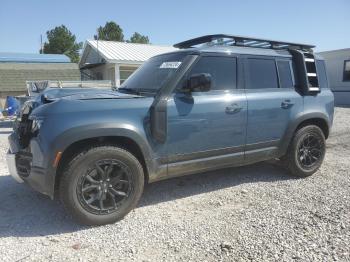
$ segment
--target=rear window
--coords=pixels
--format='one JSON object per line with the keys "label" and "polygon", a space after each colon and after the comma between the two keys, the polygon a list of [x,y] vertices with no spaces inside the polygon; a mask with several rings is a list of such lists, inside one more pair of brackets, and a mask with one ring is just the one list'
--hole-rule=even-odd
{"label": "rear window", "polygon": [[278,88],[278,81],[276,67],[275,60],[269,59],[260,59],[250,58],[247,60],[248,78],[248,88],[251,89],[274,88]]}
{"label": "rear window", "polygon": [[290,88],[294,87],[294,85],[291,70],[291,66],[290,61],[277,61],[278,73],[279,75],[281,88]]}
{"label": "rear window", "polygon": [[325,62],[320,60],[316,60],[317,74],[318,76],[319,86],[321,89],[324,88],[328,88],[328,82],[326,73]]}

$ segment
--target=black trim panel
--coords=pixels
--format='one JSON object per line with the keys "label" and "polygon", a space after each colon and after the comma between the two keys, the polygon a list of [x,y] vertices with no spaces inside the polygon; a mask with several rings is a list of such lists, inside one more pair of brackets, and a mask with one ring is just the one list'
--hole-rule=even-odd
{"label": "black trim panel", "polygon": [[[281,140],[274,140],[270,141],[246,145],[247,146],[241,146],[224,148],[213,150],[203,151],[187,154],[179,155],[175,155],[169,158],[168,171],[166,176],[164,173],[152,177],[152,182],[179,176],[186,175],[215,170],[222,168],[235,167],[270,159],[277,156],[278,150],[278,144]],[[244,147],[249,150],[244,154]],[[165,160],[163,157],[162,162]]]}
{"label": "black trim panel", "polygon": [[230,147],[217,149],[212,150],[202,151],[192,153],[184,154],[179,154],[171,156],[167,159],[169,164],[183,161],[187,161],[201,159],[207,158],[209,157],[222,156],[235,153],[244,152],[244,147],[243,145],[241,146]]}
{"label": "black trim panel", "polygon": [[259,149],[263,149],[271,147],[277,147],[280,141],[279,139],[275,139],[277,140],[273,140],[261,142],[249,144],[248,143],[245,147],[245,152],[250,152],[248,151]]}
{"label": "black trim panel", "polygon": [[214,170],[221,168],[237,166],[244,165],[244,152],[233,153],[224,155],[215,156],[204,158],[173,163],[168,165],[168,178],[173,177],[192,174],[196,173],[209,171]]}

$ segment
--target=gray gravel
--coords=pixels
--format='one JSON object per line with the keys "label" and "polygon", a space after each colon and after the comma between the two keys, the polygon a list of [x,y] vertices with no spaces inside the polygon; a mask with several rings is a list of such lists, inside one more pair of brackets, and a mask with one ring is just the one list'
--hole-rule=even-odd
{"label": "gray gravel", "polygon": [[147,261],[246,261],[251,260],[290,261],[294,260],[305,261],[350,261],[350,109],[336,108],[334,129],[328,142],[328,150],[324,164],[318,173],[308,179],[294,179],[278,166],[268,163],[263,163],[246,167],[229,169],[168,180],[149,185],[146,189],[138,208],[133,211],[123,220],[117,224],[93,228],[78,226],[66,216],[59,204],[33,191],[25,185],[16,183],[8,174],[5,159],[5,153],[7,149],[7,139],[10,129],[0,125],[0,261],[42,261],[46,260],[59,261],[66,260],[89,261],[124,260]]}

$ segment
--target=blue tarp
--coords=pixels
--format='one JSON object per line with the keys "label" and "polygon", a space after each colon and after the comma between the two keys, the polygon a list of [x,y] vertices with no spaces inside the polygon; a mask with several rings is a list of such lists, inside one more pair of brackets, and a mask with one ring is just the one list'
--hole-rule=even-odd
{"label": "blue tarp", "polygon": [[12,116],[16,114],[16,113],[19,109],[20,105],[19,101],[15,98],[11,96],[7,96],[6,101],[6,105],[5,112],[7,112],[8,116]]}

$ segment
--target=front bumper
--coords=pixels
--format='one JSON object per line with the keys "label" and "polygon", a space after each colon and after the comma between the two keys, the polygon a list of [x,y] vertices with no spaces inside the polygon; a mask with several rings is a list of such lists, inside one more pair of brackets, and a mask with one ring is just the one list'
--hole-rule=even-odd
{"label": "front bumper", "polygon": [[29,147],[25,150],[19,150],[18,141],[18,137],[15,132],[9,136],[9,140],[10,148],[6,156],[9,171],[11,176],[17,181],[21,183],[25,182],[31,186],[35,190],[41,193],[49,196],[53,199],[54,191],[54,178],[46,167],[46,163],[44,155],[36,138],[31,139]]}
{"label": "front bumper", "polygon": [[6,156],[7,165],[9,170],[10,175],[14,178],[17,182],[22,183],[24,182],[22,178],[18,175],[16,165],[16,154],[11,153],[10,150],[9,150]]}

